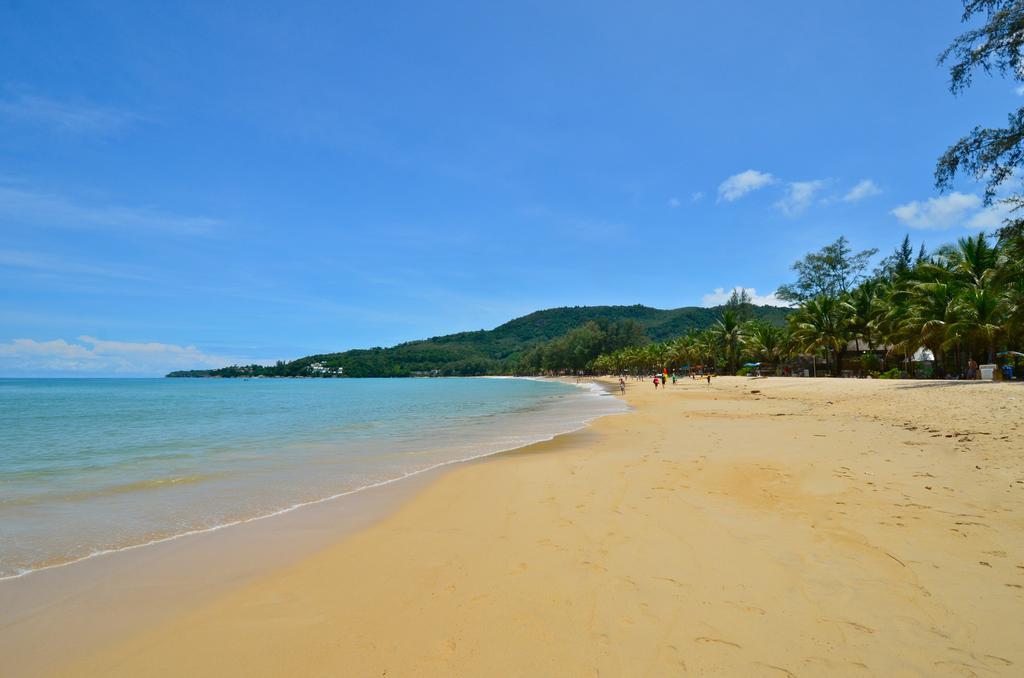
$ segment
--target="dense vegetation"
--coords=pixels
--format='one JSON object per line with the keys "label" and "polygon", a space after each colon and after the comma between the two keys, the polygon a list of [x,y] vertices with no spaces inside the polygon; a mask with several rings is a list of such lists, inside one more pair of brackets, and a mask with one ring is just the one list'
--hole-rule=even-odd
{"label": "dense vegetation", "polygon": [[[583,370],[599,355],[628,346],[663,340],[689,331],[710,326],[721,313],[718,309],[691,307],[667,310],[635,305],[628,306],[565,307],[540,311],[513,320],[494,329],[460,333],[401,344],[394,347],[353,350],[339,353],[314,355],[270,366],[256,365],[226,367],[221,369],[172,372],[171,377],[326,376],[371,377],[483,375],[490,374],[532,374],[546,371]],[[767,306],[753,308],[752,313],[765,322],[780,325],[784,323],[788,310]]]}
{"label": "dense vegetation", "polygon": [[[785,366],[800,367],[825,359],[824,368],[836,376],[845,371],[861,374],[912,374],[925,371],[936,377],[965,372],[969,361],[995,363],[998,352],[1024,346],[1024,241],[1019,228],[1006,227],[996,239],[979,232],[927,254],[922,247],[916,256],[908,236],[871,274],[867,274],[868,261],[876,251],[852,252],[844,237],[795,263],[796,282],[781,287],[776,295],[797,305],[783,328],[752,318],[745,294],[735,293],[711,328],[690,332],[671,340],[639,347],[633,346],[603,354],[590,365],[599,372],[640,374],[699,365],[725,373],[739,372],[745,362],[761,362],[763,371],[776,372]],[[931,354],[926,366],[915,364],[912,357],[923,347]]]}
{"label": "dense vegetation", "polygon": [[[942,191],[953,190],[956,176],[965,174],[985,184],[985,205],[1000,201],[1011,214],[993,239],[983,233],[961,239],[928,255],[922,247],[915,258],[909,238],[870,275],[863,274],[875,251],[851,252],[844,238],[794,264],[797,280],[780,288],[776,295],[798,306],[783,330],[743,317],[744,298],[735,298],[712,328],[641,348],[631,347],[602,355],[592,366],[601,371],[638,373],[696,364],[734,371],[744,360],[799,367],[824,355],[835,375],[844,369],[886,375],[915,372],[912,356],[923,346],[932,356],[930,373],[938,378],[950,372],[961,373],[970,360],[994,363],[1000,349],[1022,350],[1024,341],[1024,222],[1019,211],[1024,203],[1020,188],[1024,158],[1024,105],[1008,115],[1006,127],[976,126],[941,155],[935,169],[936,186]],[[1024,83],[1024,0],[963,0],[963,22],[982,18],[984,23],[963,33],[940,55],[939,62],[949,66],[951,92],[960,96],[970,87],[975,71],[1003,75]],[[858,354],[855,365],[843,360],[850,353]]]}

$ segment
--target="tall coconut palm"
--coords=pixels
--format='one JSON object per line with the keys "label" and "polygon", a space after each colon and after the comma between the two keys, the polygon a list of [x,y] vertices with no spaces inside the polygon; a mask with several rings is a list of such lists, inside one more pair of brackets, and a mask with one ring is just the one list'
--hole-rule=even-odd
{"label": "tall coconut palm", "polygon": [[1024,272],[1017,278],[1006,282],[1003,291],[1003,299],[1007,339],[1012,346],[1024,346]]}
{"label": "tall coconut palm", "polygon": [[872,306],[870,323],[875,340],[886,347],[889,354],[901,356],[904,360],[908,359],[920,344],[909,320],[911,309],[910,299],[913,280],[906,276],[899,280],[879,284]]}
{"label": "tall coconut palm", "polygon": [[745,340],[744,329],[737,313],[732,308],[726,308],[723,312],[721,317],[715,323],[712,328],[714,336],[723,348],[725,353],[727,372],[732,373],[736,371],[740,350]]}
{"label": "tall coconut palm", "polygon": [[669,360],[673,367],[676,368],[688,365],[693,361],[694,349],[694,339],[692,335],[686,335],[673,340],[668,344],[669,354]]}
{"label": "tall coconut palm", "polygon": [[660,373],[667,368],[670,358],[670,351],[667,343],[656,343],[646,346],[649,366],[649,370]]}
{"label": "tall coconut palm", "polygon": [[999,252],[990,243],[984,232],[980,232],[977,236],[969,236],[959,239],[955,245],[948,245],[941,248],[937,251],[938,264],[948,271],[953,280],[965,285],[980,286],[985,277],[992,278],[992,272],[997,266]]}
{"label": "tall coconut palm", "polygon": [[758,361],[766,361],[777,365],[782,356],[786,339],[784,330],[769,323],[753,321],[748,323],[746,331],[747,337],[747,347]]}
{"label": "tall coconut palm", "polygon": [[791,332],[803,351],[813,353],[822,348],[831,354],[834,362],[834,376],[840,376],[842,358],[850,338],[848,307],[836,297],[820,296],[805,302],[801,308],[791,316],[792,327]]}
{"label": "tall coconut palm", "polygon": [[904,326],[909,336],[916,337],[918,342],[931,351],[934,361],[933,375],[940,378],[944,376],[943,359],[944,350],[955,340],[955,335],[949,332],[949,328],[956,320],[956,306],[959,292],[955,285],[945,282],[918,282],[911,287],[909,311],[904,319]]}
{"label": "tall coconut palm", "polygon": [[868,279],[855,288],[845,297],[844,301],[848,315],[848,328],[858,350],[861,348],[860,344],[862,340],[869,350],[872,345],[873,328],[871,322],[873,315],[872,308],[880,286],[879,281]]}
{"label": "tall coconut palm", "polygon": [[981,286],[970,286],[959,293],[953,305],[956,319],[949,327],[950,336],[964,340],[977,347],[986,351],[988,362],[992,363],[995,359],[995,344],[997,337],[1003,332],[1003,300],[992,287]]}

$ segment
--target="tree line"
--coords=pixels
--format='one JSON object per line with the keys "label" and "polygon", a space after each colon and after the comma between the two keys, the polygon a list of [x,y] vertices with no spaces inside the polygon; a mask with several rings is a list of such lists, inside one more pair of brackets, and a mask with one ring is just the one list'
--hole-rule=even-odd
{"label": "tree line", "polygon": [[[763,363],[766,370],[777,370],[800,361],[825,359],[828,371],[837,376],[846,369],[860,374],[883,374],[883,368],[891,364],[895,373],[912,373],[912,357],[923,347],[931,354],[931,374],[939,378],[964,372],[970,360],[994,363],[998,352],[1021,348],[1024,343],[1024,238],[1019,227],[1010,224],[994,237],[981,232],[927,253],[922,245],[915,255],[909,236],[869,274],[866,269],[877,250],[852,251],[845,236],[793,264],[796,280],[779,288],[777,296],[795,306],[783,327],[749,318],[750,301],[745,292],[736,291],[713,326],[660,343],[629,346],[600,355],[588,367],[595,372],[640,374],[698,366],[729,374],[740,372],[744,363]],[[859,359],[853,365],[846,358],[852,352]]]}

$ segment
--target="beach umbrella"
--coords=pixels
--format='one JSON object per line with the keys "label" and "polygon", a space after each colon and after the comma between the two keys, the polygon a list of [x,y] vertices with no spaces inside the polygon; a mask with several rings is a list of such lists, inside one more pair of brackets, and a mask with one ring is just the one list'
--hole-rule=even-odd
{"label": "beach umbrella", "polygon": [[746,367],[758,367],[762,364],[759,362],[755,362],[757,363],[747,363],[742,366]]}
{"label": "beach umbrella", "polygon": [[1024,357],[1024,353],[1017,351],[1003,351],[995,354],[1000,357],[1009,356],[1020,357]]}

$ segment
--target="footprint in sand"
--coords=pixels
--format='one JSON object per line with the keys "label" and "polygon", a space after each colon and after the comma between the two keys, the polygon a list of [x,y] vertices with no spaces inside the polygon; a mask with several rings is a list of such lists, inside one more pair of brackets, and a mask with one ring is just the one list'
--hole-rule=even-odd
{"label": "footprint in sand", "polygon": [[796,674],[789,670],[785,668],[761,662],[755,662],[755,663],[768,669],[771,669],[782,673],[792,678],[796,678]]}
{"label": "footprint in sand", "polygon": [[710,637],[702,636],[694,638],[694,642],[705,643],[715,643],[727,645],[738,649],[742,649],[742,646],[736,643],[722,639]]}
{"label": "footprint in sand", "polygon": [[732,601],[725,601],[729,604],[743,611],[763,615],[767,614],[766,610],[760,607]]}
{"label": "footprint in sand", "polygon": [[818,622],[827,622],[846,625],[864,633],[871,634],[875,634],[875,629],[859,623],[846,620],[840,620],[821,618]]}
{"label": "footprint in sand", "polygon": [[678,587],[683,588],[686,586],[683,583],[673,578],[669,577],[654,577],[654,579],[668,582]]}

